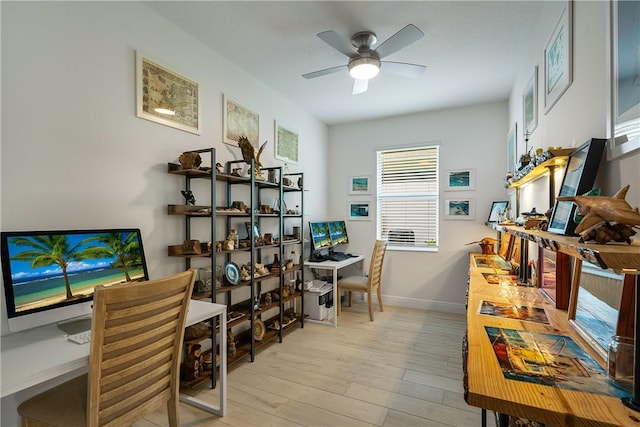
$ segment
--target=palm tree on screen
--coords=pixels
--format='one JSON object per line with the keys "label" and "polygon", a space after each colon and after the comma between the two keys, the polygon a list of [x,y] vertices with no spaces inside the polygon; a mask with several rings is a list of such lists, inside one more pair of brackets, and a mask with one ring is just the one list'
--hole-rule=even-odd
{"label": "palm tree on screen", "polygon": [[85,249],[81,251],[78,249],[84,244],[84,240],[71,247],[66,235],[43,235],[41,236],[11,238],[11,242],[17,246],[31,248],[15,255],[12,259],[22,261],[31,261],[31,268],[45,267],[53,265],[59,266],[62,271],[66,290],[66,298],[69,299],[73,298],[67,270],[70,263],[81,261],[89,257]]}
{"label": "palm tree on screen", "polygon": [[87,255],[92,258],[115,258],[114,267],[121,267],[123,269],[127,283],[132,280],[129,274],[129,267],[136,265],[140,265],[142,262],[139,247],[139,243],[136,232],[131,232],[127,234],[123,233],[109,233],[103,234],[87,239],[89,241],[94,241],[102,244],[104,246],[93,246],[86,249]]}

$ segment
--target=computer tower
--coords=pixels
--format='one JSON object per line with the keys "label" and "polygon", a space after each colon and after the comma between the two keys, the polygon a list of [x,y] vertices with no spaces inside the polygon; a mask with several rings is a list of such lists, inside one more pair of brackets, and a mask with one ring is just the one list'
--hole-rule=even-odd
{"label": "computer tower", "polygon": [[334,315],[333,292],[332,286],[328,286],[318,290],[309,290],[304,297],[304,313],[309,316],[309,319],[314,320],[323,320],[323,321],[332,319]]}

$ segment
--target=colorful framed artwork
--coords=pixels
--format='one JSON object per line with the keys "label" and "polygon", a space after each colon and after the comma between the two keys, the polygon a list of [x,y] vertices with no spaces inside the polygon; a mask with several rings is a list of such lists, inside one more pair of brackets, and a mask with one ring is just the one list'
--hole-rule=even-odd
{"label": "colorful framed artwork", "polygon": [[[504,219],[504,215],[508,206],[509,206],[509,201],[493,201],[492,204],[488,219],[488,223],[496,223],[501,221],[499,220]],[[501,219],[500,213],[504,213]]]}
{"label": "colorful framed artwork", "polygon": [[445,170],[444,177],[445,191],[456,191],[475,190],[475,169],[470,169],[465,169]]}
{"label": "colorful framed artwork", "polygon": [[[591,190],[594,184],[596,176],[606,143],[605,139],[592,138],[574,150],[569,157],[560,189],[559,196],[572,196],[581,195]],[[569,235],[573,235],[577,224],[574,219],[574,214],[576,210],[576,205],[570,201],[556,201],[549,221],[549,225],[547,231],[559,234]]]}
{"label": "colorful framed artwork", "polygon": [[556,252],[542,247],[538,247],[538,282],[536,285],[544,296],[555,304],[556,309],[567,310],[569,303],[569,299],[571,287],[570,278],[571,270],[571,257],[561,252]]}
{"label": "colorful framed artwork", "polygon": [[523,103],[523,135],[527,136],[532,134],[537,126],[537,85],[538,67],[534,65],[534,71],[522,95]]}
{"label": "colorful framed artwork", "polygon": [[544,96],[545,114],[548,113],[555,104],[572,83],[572,15],[573,1],[569,0],[563,10],[559,20],[545,48],[544,55]]}
{"label": "colorful framed artwork", "polygon": [[230,145],[238,146],[238,139],[243,136],[249,140],[256,150],[259,148],[259,115],[226,96],[227,95],[223,95],[223,142]]}
{"label": "colorful framed artwork", "polygon": [[532,306],[514,302],[506,302],[482,300],[478,311],[479,314],[509,319],[539,323],[550,325],[549,319],[544,308],[540,307]]}
{"label": "colorful framed artwork", "polygon": [[609,78],[608,92],[609,96],[607,120],[607,135],[609,142],[607,157],[610,160],[626,155],[640,148],[640,78],[638,74],[638,52],[640,52],[640,38],[638,34],[638,23],[640,19],[640,3],[636,1],[610,1],[608,11],[609,15],[608,24],[608,61],[607,74]]}
{"label": "colorful framed artwork", "polygon": [[277,121],[274,122],[275,133],[274,137],[275,141],[275,158],[288,163],[299,164],[298,156],[299,150],[298,151],[299,140],[299,136],[297,132]]}
{"label": "colorful framed artwork", "polygon": [[348,207],[347,218],[348,220],[371,221],[371,216],[370,201],[353,201],[348,203]]}
{"label": "colorful framed artwork", "polygon": [[348,186],[350,187],[348,188],[350,196],[351,195],[370,194],[370,176],[350,176]]}
{"label": "colorful framed artwork", "polygon": [[138,117],[199,135],[201,131],[199,116],[200,110],[199,86],[197,82],[162,65],[157,61],[148,57],[139,51],[136,51],[136,99]]}
{"label": "colorful framed artwork", "polygon": [[444,203],[444,220],[475,220],[475,206],[473,198],[469,198],[461,197],[462,198],[446,199]]}

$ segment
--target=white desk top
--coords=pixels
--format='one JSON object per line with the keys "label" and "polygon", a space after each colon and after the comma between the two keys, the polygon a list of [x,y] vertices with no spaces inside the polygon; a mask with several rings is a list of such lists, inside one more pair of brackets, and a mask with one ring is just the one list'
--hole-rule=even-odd
{"label": "white desk top", "polygon": [[348,258],[342,261],[336,261],[328,260],[320,262],[312,262],[307,259],[304,261],[304,265],[308,267],[315,268],[336,269],[340,269],[348,266],[355,263],[363,260],[364,256],[360,255],[356,255],[356,256]]}
{"label": "white desk top", "polygon": [[[86,344],[80,345],[68,341],[64,332],[57,328],[56,324],[52,324],[1,337],[1,353],[0,357],[1,373],[0,379],[1,385],[1,398],[51,379],[77,370],[81,372],[87,365],[90,345]],[[227,306],[223,304],[210,303],[205,301],[191,300],[186,322],[188,326],[213,317],[225,314]]]}

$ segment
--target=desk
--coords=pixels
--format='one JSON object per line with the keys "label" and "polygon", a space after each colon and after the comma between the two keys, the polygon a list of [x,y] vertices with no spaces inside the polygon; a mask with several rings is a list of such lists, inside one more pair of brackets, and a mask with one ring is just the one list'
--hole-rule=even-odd
{"label": "desk", "polygon": [[[70,374],[70,378],[86,372],[87,368],[90,344],[79,345],[67,340],[66,335],[53,324],[1,337],[0,359],[1,365],[1,393],[0,397],[4,398],[36,385]],[[179,400],[214,414],[224,416],[226,409],[226,368],[227,364],[226,345],[226,333],[220,333],[220,371],[218,387],[220,387],[220,401],[218,406],[181,394]],[[227,305],[191,300],[186,322],[186,327],[214,317],[218,317],[221,331],[226,331]]]}
{"label": "desk", "polygon": [[[637,417],[638,413],[625,407],[618,398],[610,395],[573,390],[556,386],[550,386],[505,378],[485,329],[486,326],[522,330],[537,333],[559,334],[569,336],[598,363],[604,367],[605,362],[578,334],[568,322],[566,312],[557,309],[535,288],[508,286],[504,288],[498,284],[489,284],[481,273],[496,274],[497,270],[475,266],[472,253],[470,257],[470,277],[468,293],[466,352],[463,349],[464,359],[465,400],[470,405],[536,421],[553,426],[581,426],[585,427],[638,426]],[[539,323],[479,314],[478,311],[482,300],[530,305],[544,308],[550,321],[550,325]]]}
{"label": "desk", "polygon": [[[332,271],[332,280],[333,288],[334,306],[332,307],[333,317],[333,326],[337,328],[337,320],[335,299],[340,297],[337,292],[338,271],[342,269],[363,261],[365,256],[359,255],[345,259],[342,261],[333,261],[329,260],[321,262],[312,262],[307,259],[304,262],[304,266],[311,269],[323,269]],[[315,321],[310,319],[306,319],[304,321],[325,324],[328,322],[320,321]]]}

